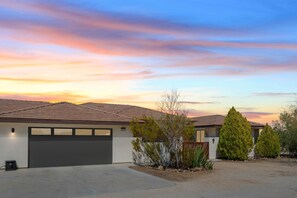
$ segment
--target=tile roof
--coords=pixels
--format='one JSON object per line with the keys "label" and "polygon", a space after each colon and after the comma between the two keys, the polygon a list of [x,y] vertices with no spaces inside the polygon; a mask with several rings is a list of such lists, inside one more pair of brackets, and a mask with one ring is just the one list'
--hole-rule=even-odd
{"label": "tile roof", "polygon": [[18,109],[7,112],[0,112],[0,118],[36,119],[41,120],[56,120],[77,121],[84,121],[107,122],[130,122],[130,118],[123,115],[107,112],[103,110],[94,109],[77,105],[71,103],[63,102],[58,103],[47,103],[43,105],[36,106],[28,108]]}
{"label": "tile roof", "polygon": [[0,113],[7,112],[19,109],[24,109],[39,106],[48,104],[51,104],[47,102],[35,101],[17,100],[7,99],[0,99]]}
{"label": "tile roof", "polygon": [[116,114],[120,114],[131,118],[136,117],[147,116],[151,116],[155,118],[158,118],[162,116],[162,113],[159,111],[154,110],[142,107],[129,105],[110,104],[104,103],[83,103],[85,104],[81,104],[81,106],[88,107],[94,109],[103,110],[109,112],[115,113]]}
{"label": "tile roof", "polygon": [[[213,126],[222,126],[224,124],[225,116],[221,115],[207,115],[209,116],[206,116],[194,117],[190,119],[194,122],[194,126],[196,127]],[[249,121],[252,127],[264,127],[264,125],[259,123]]]}

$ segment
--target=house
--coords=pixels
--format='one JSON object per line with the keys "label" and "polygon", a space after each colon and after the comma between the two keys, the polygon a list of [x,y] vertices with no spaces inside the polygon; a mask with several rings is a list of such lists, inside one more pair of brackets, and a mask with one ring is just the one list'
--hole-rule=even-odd
{"label": "house", "polygon": [[[18,167],[44,167],[65,166],[120,163],[127,162],[132,162],[132,146],[131,142],[134,138],[130,130],[129,126],[134,117],[147,116],[152,116],[158,119],[162,114],[161,112],[137,106],[99,103],[86,103],[78,105],[66,102],[61,102],[55,103],[32,101],[0,99],[0,167],[4,166],[6,160],[16,160]],[[219,137],[219,130],[224,122],[224,116],[216,115],[192,118],[196,131],[196,142],[209,142],[209,153],[210,159],[216,159],[216,149]],[[256,143],[260,131],[264,126],[258,123],[250,122],[253,129],[252,134]]]}
{"label": "house", "polygon": [[[225,117],[226,116],[218,115],[208,115],[210,116],[206,116],[194,117],[190,119],[192,120],[196,131],[196,142],[208,142],[209,144],[209,158],[212,159],[216,159],[217,157],[217,145],[219,141],[220,129],[224,123]],[[264,127],[264,125],[259,123],[248,121],[251,125],[252,129],[251,133],[253,138],[253,142],[256,143],[258,138],[261,131]],[[253,152],[251,152],[249,156],[253,156]]]}
{"label": "house", "polygon": [[119,163],[132,161],[132,147],[131,143],[133,136],[129,129],[129,125],[134,116],[144,115],[151,116],[160,116],[160,112],[144,108],[127,105],[120,105],[93,103],[88,103],[80,105],[64,102],[55,103],[4,99],[0,99],[0,166],[4,166],[5,160],[16,160],[19,167],[46,167],[61,166],[80,165],[103,164]]}

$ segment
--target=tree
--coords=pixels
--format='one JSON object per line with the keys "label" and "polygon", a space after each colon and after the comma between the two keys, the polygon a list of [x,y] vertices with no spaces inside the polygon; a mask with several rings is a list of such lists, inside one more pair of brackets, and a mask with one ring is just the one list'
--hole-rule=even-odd
{"label": "tree", "polygon": [[218,146],[218,150],[221,158],[225,159],[234,160],[244,160],[248,159],[248,155],[251,151],[253,147],[253,139],[251,133],[251,126],[247,119],[240,114],[233,106],[229,111],[226,117],[223,125],[220,131],[220,136]]}
{"label": "tree", "polygon": [[184,141],[192,138],[194,134],[194,127],[190,120],[187,118],[186,113],[184,109],[180,100],[180,94],[176,91],[171,91],[171,93],[167,93],[162,96],[162,99],[159,105],[159,108],[163,115],[157,122],[158,125],[168,141],[168,147],[170,152],[174,154],[174,159],[172,161],[178,169],[180,166],[181,158],[182,154],[181,153]]}
{"label": "tree", "polygon": [[271,158],[275,158],[279,156],[280,152],[280,143],[279,138],[278,136],[268,124],[266,124],[259,137],[257,143],[255,147],[255,154],[256,156],[261,158],[264,157]]}
{"label": "tree", "polygon": [[282,151],[284,152],[288,152],[289,154],[293,156],[297,156],[297,100],[296,103],[292,105],[281,113],[279,117],[279,121],[275,121],[273,124],[275,130],[279,136],[280,138]]}
{"label": "tree", "polygon": [[179,168],[181,164],[182,156],[183,141],[191,139],[194,135],[194,127],[191,121],[187,117],[180,101],[180,96],[175,90],[170,93],[167,93],[162,96],[162,99],[159,105],[160,110],[163,114],[160,118],[156,119],[149,117],[135,119],[131,124],[131,130],[136,138],[136,140],[132,142],[134,149],[134,161],[138,161],[142,163],[149,163],[156,166],[163,166],[165,169],[169,166]]}
{"label": "tree", "polygon": [[133,117],[133,121],[130,123],[130,127],[134,137],[141,137],[143,141],[149,142],[153,142],[166,141],[165,138],[165,137],[161,130],[156,121],[153,117],[149,116],[142,116],[144,117],[134,118]]}

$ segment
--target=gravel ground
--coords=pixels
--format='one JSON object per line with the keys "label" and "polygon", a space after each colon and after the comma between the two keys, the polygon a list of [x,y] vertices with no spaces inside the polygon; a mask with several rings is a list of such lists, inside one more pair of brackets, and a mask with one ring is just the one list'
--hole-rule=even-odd
{"label": "gravel ground", "polygon": [[164,188],[145,190],[137,190],[129,192],[109,194],[107,197],[162,197],[166,198],[183,197],[195,197],[199,198],[212,197],[216,198],[217,197],[242,197],[247,198],[252,197],[267,198],[265,197],[274,198],[284,197],[289,198],[297,198],[297,160],[295,159],[281,158],[283,159],[271,160],[256,160],[244,162],[240,162],[226,161],[216,162],[214,170],[205,174],[198,174],[196,178],[189,181],[181,182],[176,182],[175,186]]}

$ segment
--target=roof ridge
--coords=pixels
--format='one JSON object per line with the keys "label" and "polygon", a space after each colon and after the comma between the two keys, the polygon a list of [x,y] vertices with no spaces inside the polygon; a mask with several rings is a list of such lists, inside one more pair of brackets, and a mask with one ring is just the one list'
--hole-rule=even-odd
{"label": "roof ridge", "polygon": [[1,112],[0,115],[3,115],[13,113],[25,111],[36,109],[55,105],[62,103],[64,102],[60,102],[58,103],[49,103],[42,105],[40,105],[32,107],[20,109],[14,110],[13,111]]}
{"label": "roof ridge", "polygon": [[75,105],[78,107],[87,109],[91,109],[92,110],[101,112],[111,114],[116,115],[120,117],[131,119],[131,117],[125,116],[120,114],[107,111],[102,110],[95,108],[88,107],[80,105]]}
{"label": "roof ridge", "polygon": [[0,100],[14,101],[18,101],[31,102],[37,102],[46,103],[50,103],[52,102],[44,101],[40,101],[36,100],[38,101],[32,100],[26,100],[14,99],[4,98],[0,98]]}
{"label": "roof ridge", "polygon": [[105,105],[109,105],[124,106],[133,106],[135,105],[123,104],[109,103],[105,103],[101,102],[97,103],[99,102],[86,102],[88,103],[83,103],[78,105],[92,104]]}

